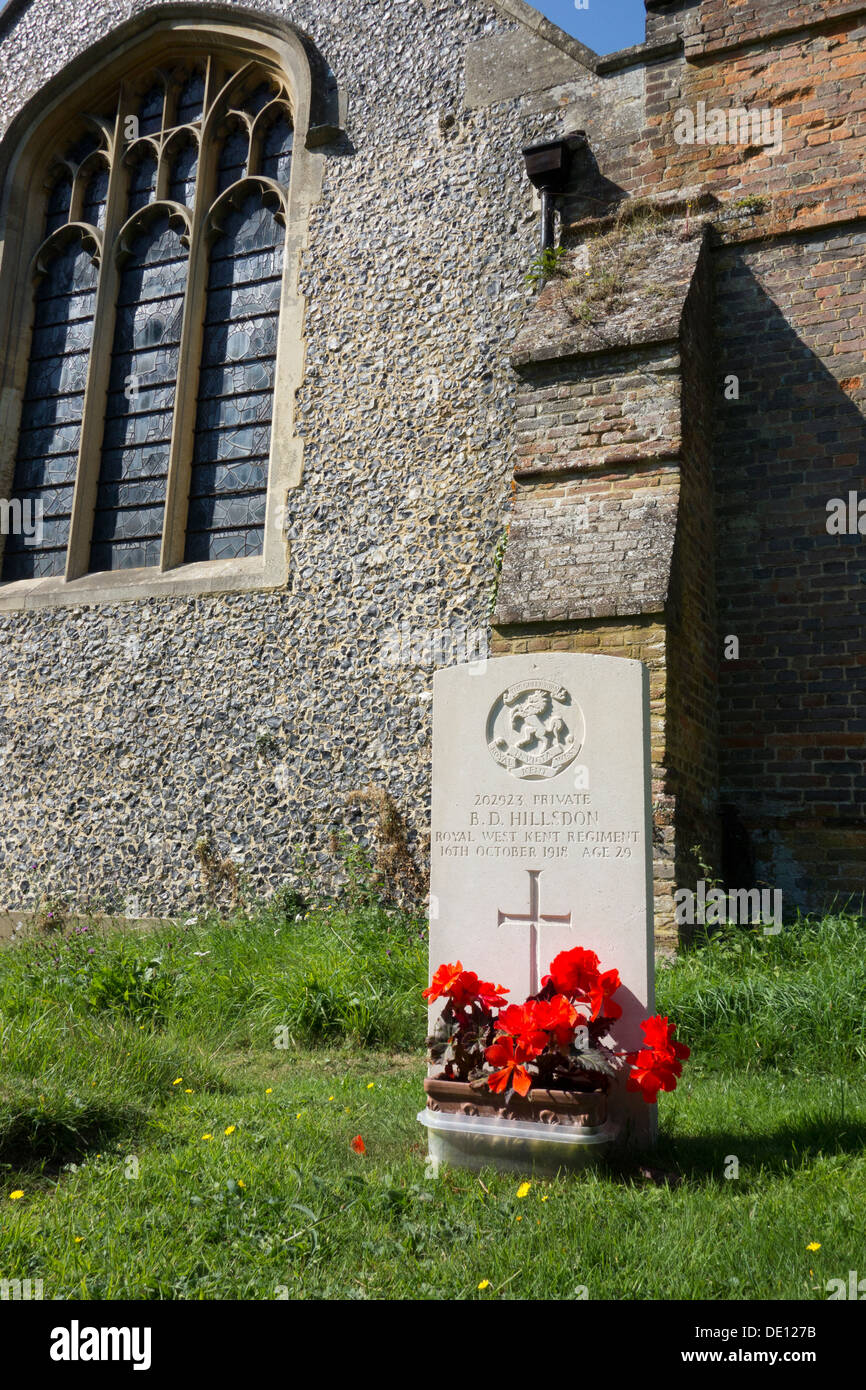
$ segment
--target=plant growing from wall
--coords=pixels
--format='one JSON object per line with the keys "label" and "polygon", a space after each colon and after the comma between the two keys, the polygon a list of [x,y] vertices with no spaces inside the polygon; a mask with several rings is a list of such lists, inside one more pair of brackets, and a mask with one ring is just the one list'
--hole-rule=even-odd
{"label": "plant growing from wall", "polygon": [[[564,288],[563,302],[576,321],[590,326],[622,308],[630,284],[638,280],[655,265],[666,241],[673,239],[672,226],[659,210],[646,200],[639,199],[623,203],[608,230],[591,237],[585,245],[586,263],[578,273],[569,273]],[[651,292],[656,295],[671,294],[672,290],[654,279]]]}
{"label": "plant growing from wall", "polygon": [[751,215],[758,215],[766,211],[769,205],[768,201],[765,197],[758,195],[748,195],[735,201],[733,205],[737,211]]}
{"label": "plant growing from wall", "polygon": [[524,281],[534,289],[541,289],[549,279],[565,273],[565,267],[568,255],[568,249],[562,246],[546,248],[531,263],[530,268]]}
{"label": "plant growing from wall", "polygon": [[43,891],[33,917],[33,924],[38,931],[47,932],[55,931],[62,932],[68,927],[72,908],[69,895],[63,893]]}
{"label": "plant growing from wall", "polygon": [[211,834],[207,832],[198,837],[193,849],[193,857],[199,868],[203,896],[209,907],[225,905],[232,910],[238,906],[241,887],[240,875],[237,863],[229,857],[223,858],[216,849]]}
{"label": "plant growing from wall", "polygon": [[275,732],[269,728],[263,727],[257,731],[255,742],[255,751],[257,756],[263,758],[276,757],[279,752],[279,741]]}
{"label": "plant growing from wall", "polygon": [[509,535],[510,527],[506,527],[499,538],[493,557],[493,572],[494,576],[488,603],[488,622],[492,621],[496,606],[503,563]]}
{"label": "plant growing from wall", "polygon": [[371,830],[373,841],[373,856],[369,866],[381,897],[399,904],[417,902],[426,889],[425,879],[410,850],[405,822],[397,804],[384,787],[371,784],[367,789],[351,792],[347,798],[349,803],[368,807],[374,814]]}

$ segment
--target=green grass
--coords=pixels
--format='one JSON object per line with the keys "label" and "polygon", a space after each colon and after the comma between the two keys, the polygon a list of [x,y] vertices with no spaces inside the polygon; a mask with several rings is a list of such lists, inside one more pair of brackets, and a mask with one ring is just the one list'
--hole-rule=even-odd
{"label": "green grass", "polygon": [[[418,922],[369,907],[357,911],[316,910],[297,922],[267,911],[228,923],[210,921],[142,936],[82,933],[33,941],[0,952],[0,1210],[3,1278],[42,1278],[45,1298],[574,1298],[584,1286],[590,1299],[824,1299],[826,1281],[866,1267],[866,924],[850,916],[796,923],[774,938],[735,929],[690,951],[659,975],[659,1003],[694,1050],[677,1093],[660,1098],[661,1136],[647,1174],[636,1161],[549,1182],[535,1180],[522,1200],[517,1178],[446,1170],[429,1176],[420,1125],[426,943]],[[350,1148],[361,1133],[367,1153]]]}

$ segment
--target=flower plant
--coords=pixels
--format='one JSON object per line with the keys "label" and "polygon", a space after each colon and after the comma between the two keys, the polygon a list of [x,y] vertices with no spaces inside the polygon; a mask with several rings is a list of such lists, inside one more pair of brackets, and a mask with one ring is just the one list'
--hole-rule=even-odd
{"label": "flower plant", "polygon": [[534,1087],[572,1091],[609,1090],[612,1080],[628,1067],[627,1090],[640,1092],[647,1103],[656,1103],[659,1090],[673,1091],[690,1049],[675,1040],[676,1026],[660,1014],[641,1022],[645,1042],[636,1051],[616,1052],[602,1040],[623,1011],[613,997],[622,985],[617,969],[602,971],[596,953],[577,947],[556,955],[538,993],[519,1005],[506,1002],[507,988],[481,980],[459,962],[440,965],[423,997],[430,1003],[443,998],[447,1000],[428,1044],[431,1063],[442,1067],[437,1079],[469,1083],[474,1088],[523,1097]]}

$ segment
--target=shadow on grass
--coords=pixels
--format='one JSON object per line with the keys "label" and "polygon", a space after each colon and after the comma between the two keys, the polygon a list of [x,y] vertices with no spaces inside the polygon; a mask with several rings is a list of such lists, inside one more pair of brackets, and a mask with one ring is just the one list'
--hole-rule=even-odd
{"label": "shadow on grass", "polygon": [[654,1149],[639,1157],[611,1160],[608,1170],[611,1176],[624,1181],[654,1181],[673,1185],[682,1181],[714,1182],[722,1185],[731,1180],[724,1175],[732,1157],[738,1161],[740,1178],[747,1178],[760,1172],[782,1174],[803,1167],[820,1158],[843,1154],[866,1155],[866,1122],[835,1117],[809,1119],[782,1125],[765,1134],[747,1134],[724,1130],[692,1136],[662,1136]]}
{"label": "shadow on grass", "polygon": [[97,1151],[122,1138],[128,1139],[141,1128],[145,1118],[142,1112],[130,1107],[117,1107],[96,1102],[71,1113],[63,1115],[31,1107],[0,1113],[0,1162],[20,1172],[37,1171],[48,1174],[58,1171],[67,1163],[79,1161],[91,1151]]}

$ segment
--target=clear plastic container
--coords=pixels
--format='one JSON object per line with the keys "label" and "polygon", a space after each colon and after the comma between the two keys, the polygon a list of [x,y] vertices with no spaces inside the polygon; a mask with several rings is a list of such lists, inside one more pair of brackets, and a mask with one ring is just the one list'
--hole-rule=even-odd
{"label": "clear plastic container", "polygon": [[542,1176],[554,1176],[559,1172],[578,1170],[601,1161],[618,1134],[618,1126],[609,1121],[600,1127],[571,1127],[550,1125],[537,1122],[473,1117],[424,1109],[416,1117],[428,1131],[429,1155],[436,1162],[477,1171],[489,1166],[505,1172],[532,1173]]}

